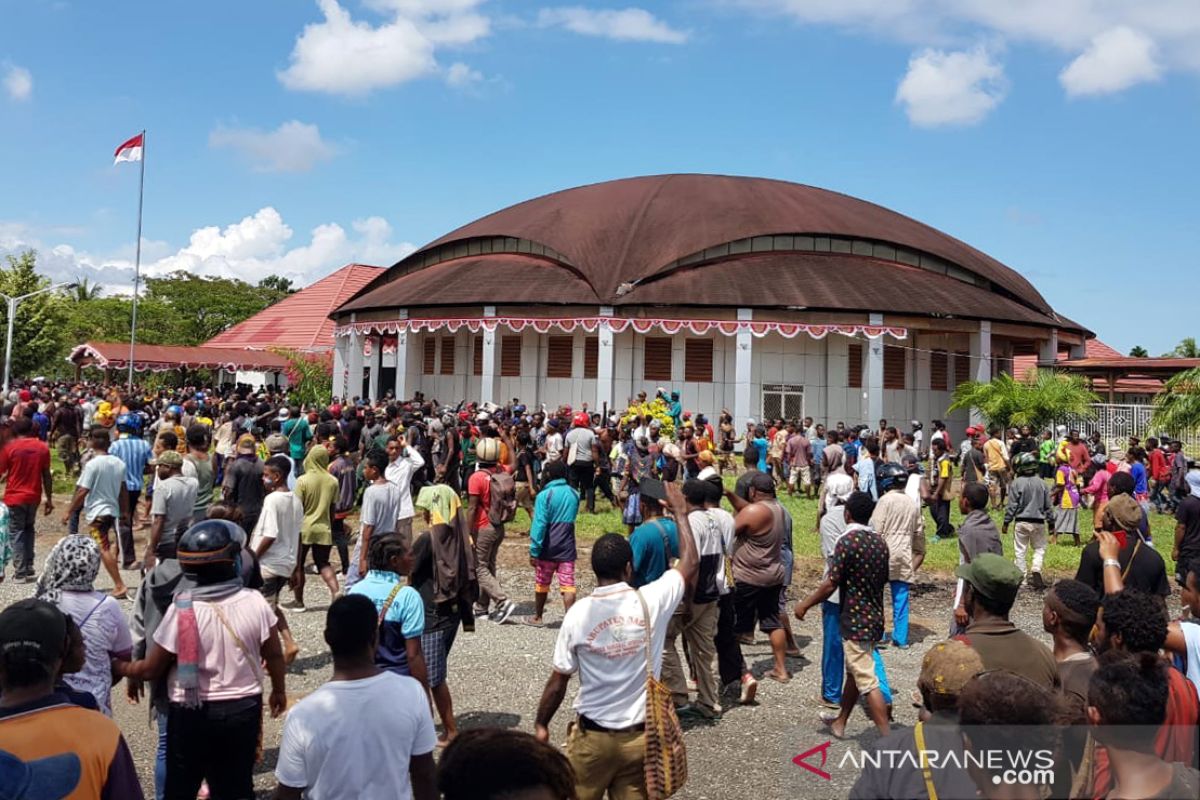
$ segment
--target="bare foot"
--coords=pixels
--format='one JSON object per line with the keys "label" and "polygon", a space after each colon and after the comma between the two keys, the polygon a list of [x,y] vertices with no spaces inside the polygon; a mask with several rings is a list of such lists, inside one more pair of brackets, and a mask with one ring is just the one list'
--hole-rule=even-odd
{"label": "bare foot", "polygon": [[111,596],[116,599],[121,600],[128,599],[128,589],[123,585],[116,588],[111,592]]}
{"label": "bare foot", "polygon": [[840,739],[844,737],[846,723],[838,712],[831,712],[829,713],[821,713],[819,717],[822,722],[829,726],[831,735],[835,738]]}
{"label": "bare foot", "polygon": [[780,673],[773,669],[764,675],[764,676],[782,684],[790,683],[791,677],[787,672]]}
{"label": "bare foot", "polygon": [[293,642],[289,645],[285,646],[284,651],[284,656],[285,666],[289,666],[294,662],[300,651],[300,647]]}
{"label": "bare foot", "polygon": [[797,647],[793,647],[785,650],[785,655],[789,657],[798,658],[802,656],[801,650]]}

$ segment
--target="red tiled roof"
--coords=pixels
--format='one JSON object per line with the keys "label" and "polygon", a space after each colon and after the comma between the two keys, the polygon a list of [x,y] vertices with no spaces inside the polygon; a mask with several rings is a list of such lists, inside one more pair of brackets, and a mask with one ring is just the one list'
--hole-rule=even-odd
{"label": "red tiled roof", "polygon": [[[276,371],[287,369],[288,359],[275,353],[241,348],[201,346],[178,346],[137,344],[134,349],[134,370],[164,371],[178,369],[221,368],[233,370]],[[67,360],[80,366],[95,366],[103,368],[128,369],[129,344],[125,342],[88,342],[73,349]]]}
{"label": "red tiled roof", "polygon": [[[496,256],[468,254],[422,268],[422,254],[441,245],[491,237],[512,237],[556,250],[566,263],[551,255],[535,256],[571,275],[573,280],[546,280],[551,274],[544,269],[535,285],[523,288],[521,302],[562,303],[561,285],[606,304],[658,302],[663,283],[671,285],[671,305],[704,304],[711,288],[707,279],[717,271],[710,268],[700,282],[680,283],[669,274],[677,262],[714,247],[756,236],[789,235],[842,236],[895,244],[935,256],[982,277],[1015,298],[1017,303],[1043,319],[1054,314],[1048,303],[1022,275],[969,245],[918,221],[872,203],[819,188],[770,179],[720,175],[679,174],[638,177],[573,188],[523,202],[481,218],[443,236],[397,264],[342,308],[338,313],[401,304],[388,290],[389,283],[402,283],[406,275],[437,268],[444,278],[458,264],[472,264],[479,271]],[[470,302],[506,302],[489,293],[496,279],[455,291],[456,297],[471,293]],[[761,293],[752,306],[807,305],[803,300],[777,291]],[[404,291],[404,305],[438,303]],[[936,309],[943,313],[967,313],[953,305]],[[1051,320],[1056,327],[1070,328],[1069,321]],[[873,260],[878,271],[893,265]],[[745,265],[733,259],[735,269]],[[976,288],[960,282],[967,291]]]}
{"label": "red tiled roof", "polygon": [[328,318],[330,313],[374,279],[382,274],[382,268],[368,265],[350,264],[309,286],[283,299],[252,317],[224,331],[205,343],[205,346],[258,349],[281,347],[304,351],[328,349],[334,345],[334,323]]}
{"label": "red tiled roof", "polygon": [[[1125,355],[1098,339],[1089,339],[1086,343],[1085,357],[1081,359],[1070,359],[1066,353],[1059,352],[1056,366],[1061,369],[1092,375],[1094,390],[1103,393],[1108,391],[1107,371],[1114,372],[1116,379],[1113,391],[1140,394],[1154,394],[1161,390],[1165,379],[1175,373],[1200,366],[1200,359],[1164,358],[1138,358]],[[1038,360],[1035,355],[1020,355],[1013,358],[1013,373],[1019,377],[1029,369],[1037,366]]]}

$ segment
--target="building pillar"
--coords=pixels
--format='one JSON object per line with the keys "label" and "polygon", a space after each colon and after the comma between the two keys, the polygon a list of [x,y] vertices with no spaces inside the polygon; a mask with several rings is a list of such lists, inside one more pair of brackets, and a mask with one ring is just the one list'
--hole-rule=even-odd
{"label": "building pillar", "polygon": [[372,341],[370,361],[368,394],[372,403],[378,403],[381,394],[382,348],[382,336],[371,333],[367,335]]}
{"label": "building pillar", "polygon": [[[393,391],[396,400],[402,402],[407,399],[408,332],[407,328],[400,328],[397,335],[396,352],[396,368]],[[401,320],[406,320],[408,316],[407,309],[400,309],[398,315]]]}
{"label": "building pillar", "polygon": [[[613,394],[613,374],[614,360],[613,333],[610,325],[606,320],[602,320],[597,327],[598,343],[596,397],[595,409],[602,412],[606,405],[611,413],[614,405]],[[601,306],[598,313],[602,317],[612,317],[614,308],[608,306]]]}
{"label": "building pillar", "polygon": [[[747,421],[750,417],[752,373],[753,337],[750,330],[738,330],[736,337],[734,423],[735,431],[744,432]],[[748,308],[739,308],[737,314],[738,321],[749,321],[753,319],[753,310]]]}
{"label": "building pillar", "polygon": [[[970,334],[970,365],[969,374],[972,380],[981,383],[988,383],[992,378],[992,356],[991,321],[980,321],[978,332]],[[972,408],[970,412],[970,423],[978,425],[986,422],[978,409]]]}
{"label": "building pillar", "polygon": [[1086,343],[1070,345],[1069,358],[1073,360],[1078,359],[1083,359],[1087,357],[1086,348]]}
{"label": "building pillar", "polygon": [[[349,344],[347,386],[345,401],[350,401],[361,394],[363,373],[363,336],[355,329],[349,337]],[[352,323],[356,320],[353,314],[351,318]]]}
{"label": "building pillar", "polygon": [[333,394],[345,401],[348,394],[348,354],[350,339],[348,334],[336,335],[333,356]]}
{"label": "building pillar", "polygon": [[1051,366],[1057,361],[1058,347],[1058,334],[1057,329],[1051,329],[1049,338],[1039,343],[1039,349],[1038,366]]}
{"label": "building pillar", "polygon": [[[482,331],[483,345],[480,403],[494,403],[495,390],[496,354],[496,336],[497,332],[494,326],[490,329],[485,326]],[[496,316],[495,306],[484,306],[484,317],[491,318]]]}
{"label": "building pillar", "polygon": [[[863,422],[873,428],[883,416],[883,358],[884,338],[882,335],[874,339],[868,339],[866,343],[866,357],[863,399]],[[883,314],[873,313],[869,315],[869,324],[873,326],[883,326]]]}

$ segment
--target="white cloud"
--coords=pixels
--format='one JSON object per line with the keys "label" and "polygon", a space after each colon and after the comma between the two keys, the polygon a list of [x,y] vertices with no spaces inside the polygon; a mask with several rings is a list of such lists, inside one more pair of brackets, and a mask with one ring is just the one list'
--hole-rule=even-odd
{"label": "white cloud", "polygon": [[282,124],[272,132],[253,128],[230,128],[220,125],[210,133],[209,142],[210,147],[228,147],[240,152],[249,160],[254,170],[262,172],[305,172],[311,170],[317,163],[331,159],[338,152],[335,146],[323,140],[317,125],[292,120]]}
{"label": "white cloud", "polygon": [[927,48],[910,58],[907,72],[898,87],[894,100],[903,106],[911,123],[919,127],[960,126],[978,123],[1000,103],[1007,87],[1003,67],[985,47],[978,46],[969,51],[946,52]]}
{"label": "white cloud", "polygon": [[1157,80],[1161,76],[1162,68],[1157,62],[1155,42],[1140,32],[1124,26],[1119,26],[1097,34],[1084,52],[1068,65],[1059,75],[1060,82],[1070,96],[1095,95],[1118,92],[1140,83]]}
{"label": "white cloud", "polygon": [[[952,0],[724,0],[729,3],[765,14],[787,16],[802,24],[831,25],[854,31],[865,31],[882,38],[922,46],[961,49],[966,42],[997,38],[1012,44],[1030,44],[1052,48],[1074,60],[1061,77],[1069,94],[1074,86],[1084,87],[1081,93],[1115,91],[1143,82],[1169,69],[1200,72],[1200,2],[1190,0]],[[1137,34],[1107,35],[1121,27]],[[1068,72],[1079,84],[1067,83]]]}
{"label": "white cloud", "polygon": [[537,22],[541,27],[561,27],[578,34],[624,41],[636,41],[672,44],[684,44],[688,38],[687,32],[676,29],[644,9],[632,7],[623,9],[595,9],[574,6],[570,7],[545,8],[539,11]]}
{"label": "white cloud", "polygon": [[456,62],[450,66],[446,73],[446,81],[448,85],[457,88],[462,88],[470,86],[483,80],[483,75],[462,62]]}
{"label": "white cloud", "polygon": [[5,61],[3,65],[3,77],[2,81],[5,92],[12,101],[28,101],[32,95],[33,87],[33,78],[29,70]]}
{"label": "white cloud", "polygon": [[[166,243],[143,240],[142,276],[161,276],[180,270],[206,276],[236,278],[255,283],[271,273],[290,278],[301,286],[312,282],[351,262],[389,266],[416,249],[411,243],[394,241],[394,230],[384,218],[373,216],[351,222],[349,231],[335,222],[316,226],[305,243],[293,243],[294,232],[275,208],[268,206],[226,227],[208,226],[194,230],[186,246],[172,250]],[[26,224],[0,222],[0,255],[30,248],[38,249],[38,270],[59,282],[85,277],[115,292],[132,285],[134,269],[131,246],[123,247],[112,256],[99,256],[65,243],[46,243]]]}
{"label": "white cloud", "polygon": [[441,47],[464,46],[490,34],[489,20],[474,11],[483,0],[369,0],[368,6],[386,17],[380,25],[352,19],[350,13],[335,0],[317,0],[325,20],[307,25],[296,40],[288,67],[278,73],[279,80],[290,89],[357,96],[438,73],[436,51]]}

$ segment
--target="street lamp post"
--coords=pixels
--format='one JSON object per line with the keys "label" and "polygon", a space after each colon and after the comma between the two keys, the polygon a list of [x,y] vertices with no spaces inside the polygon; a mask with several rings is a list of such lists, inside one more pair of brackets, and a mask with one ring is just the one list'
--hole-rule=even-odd
{"label": "street lamp post", "polygon": [[52,285],[39,290],[15,297],[0,293],[0,297],[4,298],[7,302],[7,309],[8,313],[6,342],[3,377],[3,393],[7,395],[10,385],[10,373],[14,323],[17,306],[20,302],[31,297],[45,293],[62,289],[73,289],[79,284],[72,282]]}

